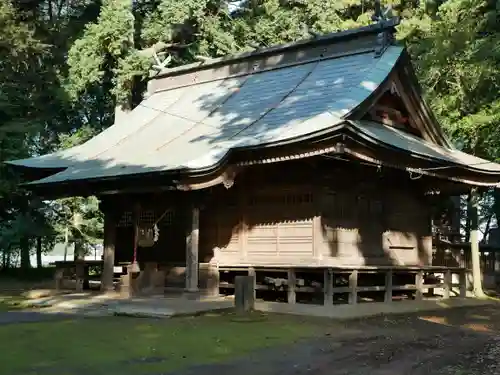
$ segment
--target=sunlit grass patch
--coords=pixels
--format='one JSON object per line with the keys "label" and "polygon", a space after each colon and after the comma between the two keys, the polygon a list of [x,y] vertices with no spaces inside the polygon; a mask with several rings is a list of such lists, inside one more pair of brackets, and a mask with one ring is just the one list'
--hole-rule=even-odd
{"label": "sunlit grass patch", "polygon": [[293,342],[300,338],[309,337],[318,332],[320,326],[290,317],[276,316],[272,315],[245,320],[235,319],[229,314],[213,315],[207,316],[175,318],[166,320],[148,320],[132,318],[113,318],[85,319],[0,326],[0,350],[3,359],[0,374],[48,373],[52,375],[93,374],[139,374],[160,373],[195,364],[216,362],[240,356],[255,350]]}

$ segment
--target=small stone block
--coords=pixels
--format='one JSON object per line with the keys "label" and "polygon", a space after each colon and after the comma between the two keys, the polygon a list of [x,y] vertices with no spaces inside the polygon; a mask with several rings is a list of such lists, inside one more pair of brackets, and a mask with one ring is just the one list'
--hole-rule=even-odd
{"label": "small stone block", "polygon": [[58,290],[59,290],[63,288],[64,274],[64,270],[62,269],[56,269],[54,277],[55,281],[55,289]]}
{"label": "small stone block", "polygon": [[234,302],[236,311],[240,313],[243,312],[247,312],[253,310],[255,305],[254,284],[254,276],[235,276],[235,297]]}
{"label": "small stone block", "polygon": [[130,281],[130,276],[129,274],[125,274],[120,277],[120,296],[123,298],[130,298],[132,297]]}
{"label": "small stone block", "polygon": [[219,292],[220,276],[218,267],[215,265],[210,264],[208,269],[207,282],[207,294],[210,296],[219,296]]}

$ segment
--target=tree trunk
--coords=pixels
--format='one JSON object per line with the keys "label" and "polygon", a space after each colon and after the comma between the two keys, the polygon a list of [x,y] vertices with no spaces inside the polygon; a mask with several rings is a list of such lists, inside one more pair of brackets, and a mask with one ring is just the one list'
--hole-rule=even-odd
{"label": "tree trunk", "polygon": [[103,292],[114,291],[114,286],[113,282],[114,274],[115,249],[116,235],[116,224],[113,210],[108,207],[104,212],[104,228],[103,269],[101,277],[101,289]]}
{"label": "tree trunk", "polygon": [[28,239],[23,239],[20,244],[21,265],[21,269],[23,270],[27,270],[31,268],[30,255],[30,245]]}
{"label": "tree trunk", "polygon": [[2,267],[3,269],[7,269],[9,267],[8,258],[8,254],[10,251],[10,247],[6,249],[4,249],[2,256]]}
{"label": "tree trunk", "polygon": [[79,238],[75,238],[74,243],[74,260],[76,261],[80,260],[84,260],[85,254],[84,255],[83,241]]}
{"label": "tree trunk", "polygon": [[473,286],[474,293],[476,297],[481,298],[485,297],[485,295],[482,286],[482,276],[480,266],[479,235],[478,222],[478,204],[479,198],[477,189],[473,188],[468,197],[468,216],[470,223],[470,242],[472,266]]}
{"label": "tree trunk", "polygon": [[40,235],[37,239],[36,254],[37,268],[41,268],[43,267],[42,260],[42,238]]}
{"label": "tree trunk", "polygon": [[489,243],[488,237],[490,230],[492,220],[493,216],[493,213],[491,213],[488,217],[485,227],[484,233],[483,236],[482,243]]}
{"label": "tree trunk", "polygon": [[68,226],[66,226],[65,230],[65,234],[64,251],[64,256],[63,260],[66,262],[67,261],[67,257],[69,242],[69,231]]}
{"label": "tree trunk", "polygon": [[492,210],[494,214],[497,221],[500,221],[500,190],[496,188],[497,189],[494,189],[492,194],[494,199]]}
{"label": "tree trunk", "polygon": [[454,232],[453,241],[454,242],[460,242],[461,240],[461,234],[460,236],[461,228],[461,217],[462,219],[461,210],[461,197],[459,196],[453,196],[451,198],[453,210],[451,214],[451,223],[452,231]]}
{"label": "tree trunk", "polygon": [[74,242],[74,256],[76,276],[76,292],[82,292],[84,288],[85,277],[84,273],[85,269],[84,262],[84,254],[83,243],[80,238],[76,238]]}
{"label": "tree trunk", "polygon": [[10,268],[12,264],[11,259],[11,254],[12,248],[9,248],[9,251],[7,252],[6,259],[6,268]]}
{"label": "tree trunk", "polygon": [[470,242],[471,226],[470,204],[470,195],[468,195],[467,198],[467,211],[465,223],[465,241],[466,243]]}

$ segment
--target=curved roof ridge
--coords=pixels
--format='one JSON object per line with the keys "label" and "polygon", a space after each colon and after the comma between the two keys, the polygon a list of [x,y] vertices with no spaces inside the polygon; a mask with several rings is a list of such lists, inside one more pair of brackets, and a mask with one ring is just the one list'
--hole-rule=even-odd
{"label": "curved roof ridge", "polygon": [[361,37],[365,35],[376,34],[385,31],[395,32],[395,28],[400,24],[400,17],[393,17],[393,18],[365,26],[345,30],[326,34],[279,45],[272,46],[265,48],[260,48],[253,51],[233,54],[217,58],[209,59],[208,61],[189,64],[165,69],[156,75],[153,79],[161,79],[170,76],[184,74],[186,73],[229,64],[257,57],[261,57],[299,49],[309,48],[326,44],[333,44]]}

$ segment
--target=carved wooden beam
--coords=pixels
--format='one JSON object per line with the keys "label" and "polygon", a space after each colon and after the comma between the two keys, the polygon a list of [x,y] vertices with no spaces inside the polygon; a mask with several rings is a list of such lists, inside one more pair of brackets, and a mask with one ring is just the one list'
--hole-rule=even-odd
{"label": "carved wooden beam", "polygon": [[405,116],[400,111],[390,107],[381,105],[375,105],[369,112],[372,118],[377,121],[384,123],[388,125],[407,124],[409,119]]}
{"label": "carved wooden beam", "polygon": [[177,186],[178,189],[184,191],[198,190],[208,188],[219,184],[223,184],[226,189],[231,188],[234,184],[235,176],[240,172],[242,168],[234,166],[230,166],[223,172],[219,175],[213,178],[206,180],[199,181],[193,180],[191,181],[187,180],[183,182],[181,181]]}

